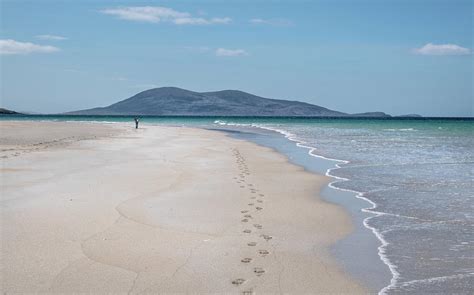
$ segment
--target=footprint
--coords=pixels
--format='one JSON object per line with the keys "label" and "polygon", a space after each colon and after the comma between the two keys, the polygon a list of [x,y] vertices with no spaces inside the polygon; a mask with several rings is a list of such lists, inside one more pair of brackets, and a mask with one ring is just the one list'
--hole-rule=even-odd
{"label": "footprint", "polygon": [[253,206],[255,204],[253,203],[249,203],[248,206]]}
{"label": "footprint", "polygon": [[254,196],[252,197],[250,198],[252,199],[256,199],[256,197]]}
{"label": "footprint", "polygon": [[244,283],[245,281],[245,279],[239,278],[234,280],[233,279],[232,284],[238,286]]}
{"label": "footprint", "polygon": [[263,201],[261,200],[257,200],[258,203],[263,203]]}
{"label": "footprint", "polygon": [[263,197],[265,195],[263,194],[259,194],[259,196]]}
{"label": "footprint", "polygon": [[265,272],[265,270],[263,268],[259,267],[255,267],[254,269],[254,273],[256,273],[258,277],[259,276],[260,276],[264,274]]}
{"label": "footprint", "polygon": [[242,292],[242,295],[253,295],[254,293],[252,289],[248,289],[250,290],[246,290]]}
{"label": "footprint", "polygon": [[249,214],[244,215],[245,218],[251,218],[253,217]]}
{"label": "footprint", "polygon": [[248,219],[242,219],[241,222],[248,222]]}
{"label": "footprint", "polygon": [[252,258],[244,258],[240,260],[242,261],[240,262],[245,263],[250,263],[252,260]]}
{"label": "footprint", "polygon": [[257,243],[255,242],[250,242],[246,245],[251,246],[252,246],[252,247],[257,245]]}
{"label": "footprint", "polygon": [[261,249],[262,250],[258,250],[258,253],[263,256],[265,256],[269,254],[269,251]]}
{"label": "footprint", "polygon": [[247,229],[243,230],[243,233],[249,233],[247,234],[251,233],[251,230],[250,229]]}
{"label": "footprint", "polygon": [[247,210],[242,210],[241,213],[245,213],[243,214],[250,212]]}
{"label": "footprint", "polygon": [[240,188],[245,188],[245,186],[240,186]]}
{"label": "footprint", "polygon": [[260,237],[262,237],[267,241],[271,240],[272,238],[272,236],[264,234],[260,235]]}
{"label": "footprint", "polygon": [[258,224],[253,224],[254,227],[258,229],[261,229],[262,227],[262,225]]}
{"label": "footprint", "polygon": [[262,210],[264,208],[260,207],[256,207],[257,210]]}

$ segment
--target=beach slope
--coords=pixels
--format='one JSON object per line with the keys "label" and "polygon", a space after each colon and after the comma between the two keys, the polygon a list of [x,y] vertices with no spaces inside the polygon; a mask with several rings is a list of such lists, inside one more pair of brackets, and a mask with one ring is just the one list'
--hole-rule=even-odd
{"label": "beach slope", "polygon": [[326,177],[309,173],[287,161],[285,157],[271,150],[252,143],[231,138],[217,131],[176,127],[144,126],[137,130],[118,124],[22,122],[1,122],[1,161],[1,289],[2,293],[54,292],[59,293],[225,293],[367,293],[366,289],[343,272],[329,256],[328,247],[351,231],[350,219],[342,209],[319,199],[318,192],[329,181]]}

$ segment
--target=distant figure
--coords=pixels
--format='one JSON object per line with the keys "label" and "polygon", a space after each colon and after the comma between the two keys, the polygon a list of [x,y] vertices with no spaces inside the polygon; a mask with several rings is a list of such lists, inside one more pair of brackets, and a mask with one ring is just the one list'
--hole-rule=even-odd
{"label": "distant figure", "polygon": [[136,129],[138,129],[139,120],[140,119],[136,117],[134,118]]}

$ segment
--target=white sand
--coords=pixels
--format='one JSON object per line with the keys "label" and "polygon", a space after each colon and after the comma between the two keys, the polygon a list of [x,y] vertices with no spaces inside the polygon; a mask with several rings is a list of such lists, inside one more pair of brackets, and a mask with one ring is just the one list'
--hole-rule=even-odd
{"label": "white sand", "polygon": [[[328,246],[351,231],[350,219],[341,208],[318,199],[319,189],[329,180],[325,177],[311,174],[288,162],[282,155],[251,143],[230,138],[218,132],[186,128],[146,126],[138,130],[110,125],[75,123],[1,122],[2,173],[1,178],[1,292],[13,293],[47,292],[68,293],[78,292],[97,293],[240,293],[246,291],[265,293],[367,293],[366,289],[340,270],[328,254]],[[69,138],[47,146],[38,142],[52,142],[58,138]]]}

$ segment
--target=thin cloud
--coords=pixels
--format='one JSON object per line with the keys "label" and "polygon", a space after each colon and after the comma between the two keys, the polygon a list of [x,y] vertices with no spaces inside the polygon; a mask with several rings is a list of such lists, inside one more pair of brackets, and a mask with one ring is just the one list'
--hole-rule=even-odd
{"label": "thin cloud", "polygon": [[218,48],[215,52],[216,56],[225,57],[248,56],[246,55],[249,55],[248,52],[242,49],[232,49]]}
{"label": "thin cloud", "polygon": [[28,42],[21,42],[10,39],[0,39],[0,54],[5,55],[9,55],[22,54],[24,55],[32,53],[51,53],[60,51],[60,49],[56,47],[47,45],[40,45]]}
{"label": "thin cloud", "polygon": [[46,34],[44,35],[40,35],[34,36],[38,39],[44,40],[59,41],[66,40],[69,38],[62,36],[54,35],[50,35]]}
{"label": "thin cloud", "polygon": [[293,23],[291,21],[284,19],[271,19],[253,18],[255,19],[250,19],[249,22],[253,24],[260,25],[281,26],[291,26]]}
{"label": "thin cloud", "polygon": [[155,6],[138,6],[136,7],[121,7],[104,9],[100,11],[102,13],[115,16],[121,19],[138,22],[159,23],[172,23],[178,25],[200,25],[223,24],[229,24],[233,19],[226,17],[217,17],[211,18],[195,17],[186,12],[180,12],[170,8]]}
{"label": "thin cloud", "polygon": [[429,43],[419,48],[416,48],[412,51],[416,54],[425,55],[467,55],[471,54],[471,50],[469,48],[465,48],[455,44],[437,44]]}

